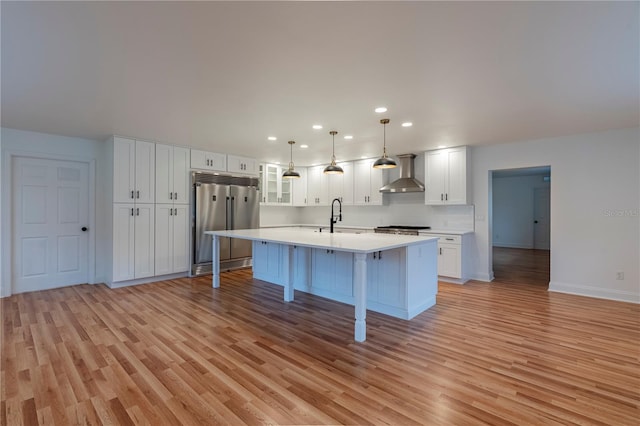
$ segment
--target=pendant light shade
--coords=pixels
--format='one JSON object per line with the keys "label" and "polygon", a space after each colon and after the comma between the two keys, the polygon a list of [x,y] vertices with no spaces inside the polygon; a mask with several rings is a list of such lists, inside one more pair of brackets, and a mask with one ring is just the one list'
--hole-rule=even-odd
{"label": "pendant light shade", "polygon": [[386,124],[388,124],[390,120],[388,119],[381,119],[380,122],[383,126],[383,153],[382,157],[376,160],[373,165],[373,168],[379,169],[383,169],[394,168],[397,166],[395,161],[387,156],[386,149]]}
{"label": "pendant light shade", "polygon": [[290,161],[288,169],[284,172],[283,173],[282,177],[284,178],[291,179],[295,179],[300,178],[300,174],[294,170],[294,165],[292,157],[292,150],[293,146],[295,143],[295,141],[287,141],[290,146]]}
{"label": "pendant light shade", "polygon": [[332,147],[333,145],[332,151],[331,164],[327,166],[324,170],[325,175],[326,174],[343,174],[344,172],[342,168],[336,164],[335,153],[335,135],[339,132],[335,131],[331,131],[329,132],[332,136]]}

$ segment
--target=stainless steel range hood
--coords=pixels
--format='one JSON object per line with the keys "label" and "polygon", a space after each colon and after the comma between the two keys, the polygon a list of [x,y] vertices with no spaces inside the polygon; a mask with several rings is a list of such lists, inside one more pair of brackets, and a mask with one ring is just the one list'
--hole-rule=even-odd
{"label": "stainless steel range hood", "polygon": [[417,156],[413,154],[403,154],[397,156],[399,161],[400,173],[400,177],[396,180],[380,188],[379,192],[384,193],[422,192],[426,191],[424,185],[414,177],[414,158]]}

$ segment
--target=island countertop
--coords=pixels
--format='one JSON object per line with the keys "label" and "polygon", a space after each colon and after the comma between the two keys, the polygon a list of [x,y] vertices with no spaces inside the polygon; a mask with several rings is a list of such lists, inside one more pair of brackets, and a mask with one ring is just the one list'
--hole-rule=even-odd
{"label": "island countertop", "polygon": [[369,253],[424,243],[431,240],[438,241],[438,237],[382,234],[368,233],[340,233],[318,232],[308,229],[295,228],[265,228],[238,230],[207,231],[205,234],[258,241],[262,241],[307,247],[318,248],[357,253]]}

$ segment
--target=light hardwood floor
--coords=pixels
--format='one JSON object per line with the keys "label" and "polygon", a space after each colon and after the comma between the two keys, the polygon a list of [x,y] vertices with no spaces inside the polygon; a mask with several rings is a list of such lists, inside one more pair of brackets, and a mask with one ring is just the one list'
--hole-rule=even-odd
{"label": "light hardwood floor", "polygon": [[223,273],[221,289],[212,289],[209,277],[175,280],[113,290],[103,285],[85,285],[12,296],[2,300],[2,363],[1,424],[151,424],[347,424],[438,425],[493,424],[580,424],[637,425],[640,417],[640,309],[639,305],[551,293],[537,283],[470,282],[463,286],[441,283],[437,305],[409,322],[369,312],[367,341],[360,344],[353,342],[353,307],[297,292],[294,303],[282,302],[282,288],[252,279],[250,270]]}

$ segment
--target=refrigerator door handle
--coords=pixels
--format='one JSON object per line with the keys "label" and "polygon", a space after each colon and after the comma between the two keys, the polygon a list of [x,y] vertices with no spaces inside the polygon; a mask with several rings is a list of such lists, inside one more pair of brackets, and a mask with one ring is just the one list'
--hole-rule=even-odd
{"label": "refrigerator door handle", "polygon": [[235,203],[235,198],[233,195],[231,198],[230,205],[230,209],[228,217],[230,218],[230,228],[228,229],[235,229]]}
{"label": "refrigerator door handle", "polygon": [[232,229],[231,226],[231,219],[230,215],[231,209],[230,204],[231,206],[231,198],[232,197],[228,196],[226,198],[226,229],[228,230]]}

